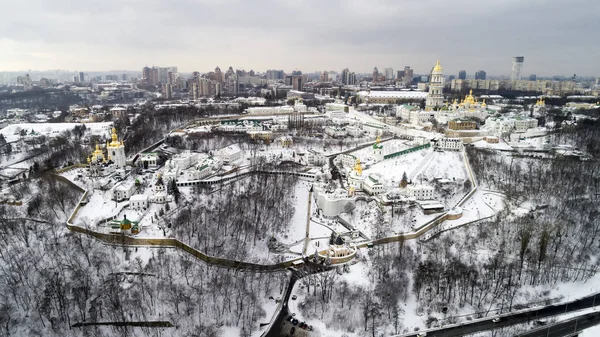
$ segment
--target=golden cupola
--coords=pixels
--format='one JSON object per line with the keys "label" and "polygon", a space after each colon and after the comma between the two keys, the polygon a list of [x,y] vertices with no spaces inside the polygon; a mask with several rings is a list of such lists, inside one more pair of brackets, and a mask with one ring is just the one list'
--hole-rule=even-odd
{"label": "golden cupola", "polygon": [[121,142],[119,142],[118,137],[116,130],[117,129],[113,127],[112,129],[111,140],[112,140],[108,145],[107,143],[107,147],[118,147],[124,144]]}
{"label": "golden cupola", "polygon": [[469,95],[466,96],[464,101],[466,105],[467,104],[472,105],[476,103],[476,102],[472,94],[472,90],[471,88]]}
{"label": "golden cupola", "polygon": [[358,176],[361,176],[362,174],[362,169],[360,161],[361,160],[357,158],[355,168],[354,166],[354,171],[356,172]]}
{"label": "golden cupola", "polygon": [[440,62],[438,59],[437,62],[434,68],[433,67],[433,72],[442,72],[442,68],[440,64]]}
{"label": "golden cupola", "polygon": [[91,161],[98,162],[101,158],[102,162],[106,162],[106,160],[102,150],[99,144],[96,144],[95,150],[92,154],[90,162]]}

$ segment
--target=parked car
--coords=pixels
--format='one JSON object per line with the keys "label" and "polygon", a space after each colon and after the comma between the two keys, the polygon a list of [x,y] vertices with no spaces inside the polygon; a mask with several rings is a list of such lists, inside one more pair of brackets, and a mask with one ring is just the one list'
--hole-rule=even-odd
{"label": "parked car", "polygon": [[495,323],[500,322],[501,319],[498,317],[495,318],[491,321]]}
{"label": "parked car", "polygon": [[292,297],[292,300],[296,300],[297,298],[296,294],[295,296],[294,294]]}
{"label": "parked car", "polygon": [[295,327],[292,327],[290,331],[290,335],[294,335],[295,331]]}
{"label": "parked car", "polygon": [[292,323],[294,326],[298,325],[299,322],[298,319],[294,319],[293,318]]}

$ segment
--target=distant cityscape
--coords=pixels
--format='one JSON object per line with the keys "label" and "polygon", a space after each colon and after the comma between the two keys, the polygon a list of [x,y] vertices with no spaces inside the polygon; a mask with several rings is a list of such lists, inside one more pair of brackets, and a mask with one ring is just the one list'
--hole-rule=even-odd
{"label": "distant cityscape", "polygon": [[[241,95],[277,96],[289,90],[307,91],[323,95],[329,94],[336,88],[343,87],[350,90],[359,91],[367,87],[377,90],[428,90],[432,70],[417,72],[408,65],[399,71],[387,66],[381,71],[376,66],[371,73],[357,73],[349,69],[308,72],[271,69],[261,72],[252,70],[236,69],[230,66],[224,71],[218,66],[212,71],[187,73],[179,72],[177,66],[162,67],[146,66],[139,71],[79,72],[63,71],[0,72],[0,93],[11,93],[69,85],[71,91],[88,96],[98,92],[98,100],[107,100],[121,98],[134,98],[144,96],[139,90],[156,91],[165,99],[181,98],[196,99],[215,95],[233,97]],[[459,70],[456,75],[448,74],[443,77],[443,90],[453,92],[465,92],[471,89],[491,93],[508,90],[519,92],[536,92],[546,95],[557,95],[572,94],[598,96],[598,78],[573,75],[544,77],[533,74],[524,74],[525,57],[517,56],[512,58],[512,68],[507,61],[508,76],[489,76],[485,70]]]}

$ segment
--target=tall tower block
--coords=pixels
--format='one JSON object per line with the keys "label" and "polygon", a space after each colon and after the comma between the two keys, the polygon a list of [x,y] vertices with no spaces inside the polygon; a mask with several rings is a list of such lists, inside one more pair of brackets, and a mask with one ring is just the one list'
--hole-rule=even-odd
{"label": "tall tower block", "polygon": [[515,56],[517,57],[513,57],[512,67],[511,78],[512,81],[521,80],[522,75],[521,74],[524,61],[524,57],[522,56]]}

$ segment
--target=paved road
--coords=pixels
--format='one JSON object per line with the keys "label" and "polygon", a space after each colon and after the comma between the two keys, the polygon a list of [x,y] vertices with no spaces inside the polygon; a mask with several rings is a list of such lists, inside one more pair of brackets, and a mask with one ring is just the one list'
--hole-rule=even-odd
{"label": "paved road", "polygon": [[296,282],[299,278],[297,273],[293,272],[287,289],[282,300],[284,304],[275,322],[267,333],[264,337],[274,337],[287,336],[287,331],[285,323],[285,319],[289,316],[288,303],[291,293]]}
{"label": "paved road", "polygon": [[518,335],[520,337],[560,337],[573,336],[585,329],[600,324],[600,314],[596,313],[591,314],[584,314],[572,319],[547,326],[524,334]]}
{"label": "paved road", "polygon": [[[494,317],[490,317],[487,320],[474,322],[452,327],[427,332],[427,337],[444,337],[461,336],[481,331],[490,330],[501,327],[509,326],[517,324],[530,322],[542,318],[575,311],[592,307],[595,305],[600,305],[600,293],[599,293],[574,301],[565,304],[553,305],[542,308],[520,313],[502,315],[500,322],[495,323],[492,321]],[[399,335],[407,337],[417,337],[418,333],[407,335]]]}
{"label": "paved road", "polygon": [[[283,306],[275,322],[269,331],[262,335],[264,337],[286,337],[290,336],[291,324],[284,322],[290,314],[288,307],[288,302],[291,296],[291,293],[296,282],[300,279],[308,275],[318,273],[336,268],[336,266],[327,266],[315,264],[308,262],[296,268],[288,268],[293,272],[287,290],[282,299],[283,303]],[[298,332],[303,331],[301,335],[308,336],[314,333],[303,330],[296,325],[296,332],[294,335],[295,337]]]}

